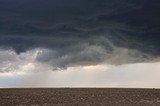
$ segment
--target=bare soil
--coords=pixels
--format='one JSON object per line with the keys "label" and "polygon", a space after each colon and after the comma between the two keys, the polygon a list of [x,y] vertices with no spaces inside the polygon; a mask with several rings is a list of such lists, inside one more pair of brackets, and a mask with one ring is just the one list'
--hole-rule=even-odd
{"label": "bare soil", "polygon": [[0,89],[0,106],[160,106],[160,90],[156,89],[122,89],[102,88],[83,88],[85,89],[79,88],[58,88],[54,89],[48,88],[41,89],[39,88],[33,89],[29,88],[31,89]]}

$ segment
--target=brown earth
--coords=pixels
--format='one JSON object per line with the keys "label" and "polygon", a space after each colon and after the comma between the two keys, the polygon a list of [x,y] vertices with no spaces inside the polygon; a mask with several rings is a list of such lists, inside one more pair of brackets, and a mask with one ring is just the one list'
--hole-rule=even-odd
{"label": "brown earth", "polygon": [[93,88],[95,89],[90,88],[86,88],[84,89],[80,88],[74,89],[76,88],[66,88],[58,89],[60,88],[53,89],[49,89],[43,88],[45,89],[0,89],[0,106],[160,106],[160,90],[156,89],[116,89],[108,88],[104,89],[100,88]]}

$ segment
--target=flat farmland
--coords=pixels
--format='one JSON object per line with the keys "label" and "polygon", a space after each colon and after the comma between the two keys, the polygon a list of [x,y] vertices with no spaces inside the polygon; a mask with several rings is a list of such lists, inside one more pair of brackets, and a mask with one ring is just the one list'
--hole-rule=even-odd
{"label": "flat farmland", "polygon": [[103,88],[52,88],[33,88],[35,89],[30,88],[28,89],[0,89],[0,106],[107,106],[156,106],[160,106],[160,90],[156,89],[131,89]]}

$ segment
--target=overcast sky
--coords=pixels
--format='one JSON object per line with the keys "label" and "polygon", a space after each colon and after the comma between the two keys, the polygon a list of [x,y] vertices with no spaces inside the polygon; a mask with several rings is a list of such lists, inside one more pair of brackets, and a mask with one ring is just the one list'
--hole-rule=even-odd
{"label": "overcast sky", "polygon": [[160,4],[160,0],[81,0],[0,0],[0,87],[143,87],[160,87],[160,77],[158,76],[160,72]]}

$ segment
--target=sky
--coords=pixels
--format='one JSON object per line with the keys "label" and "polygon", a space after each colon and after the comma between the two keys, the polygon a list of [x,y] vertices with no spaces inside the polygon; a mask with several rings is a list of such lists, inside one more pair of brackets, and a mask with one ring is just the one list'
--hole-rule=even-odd
{"label": "sky", "polygon": [[0,88],[25,87],[118,87],[141,88],[160,88],[160,41],[160,0],[81,0],[0,0]]}

